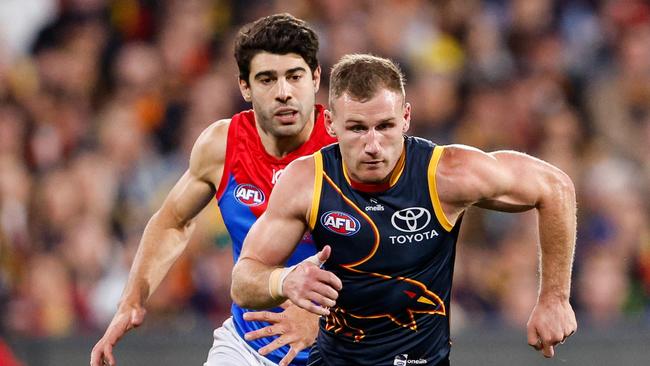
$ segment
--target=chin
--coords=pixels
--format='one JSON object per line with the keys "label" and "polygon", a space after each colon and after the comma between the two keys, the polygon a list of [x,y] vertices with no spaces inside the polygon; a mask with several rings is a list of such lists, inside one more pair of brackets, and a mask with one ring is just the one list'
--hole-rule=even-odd
{"label": "chin", "polygon": [[378,184],[382,183],[386,180],[387,174],[384,174],[377,171],[372,171],[365,174],[364,174],[360,177],[361,179],[361,183],[370,184]]}
{"label": "chin", "polygon": [[273,135],[276,137],[293,137],[299,135],[302,130],[301,126],[299,126],[297,122],[295,124],[287,125],[276,126],[273,131]]}

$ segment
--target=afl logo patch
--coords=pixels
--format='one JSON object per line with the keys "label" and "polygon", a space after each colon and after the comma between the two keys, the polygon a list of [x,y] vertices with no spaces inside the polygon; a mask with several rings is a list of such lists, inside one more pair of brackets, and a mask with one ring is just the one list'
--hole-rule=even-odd
{"label": "afl logo patch", "polygon": [[321,225],[330,231],[341,235],[348,236],[354,235],[358,232],[360,228],[360,224],[358,220],[352,216],[346,213],[338,211],[328,211],[321,216]]}
{"label": "afl logo patch", "polygon": [[265,195],[263,191],[257,187],[251,184],[240,184],[235,188],[234,193],[235,199],[241,203],[248,206],[257,206],[265,202]]}

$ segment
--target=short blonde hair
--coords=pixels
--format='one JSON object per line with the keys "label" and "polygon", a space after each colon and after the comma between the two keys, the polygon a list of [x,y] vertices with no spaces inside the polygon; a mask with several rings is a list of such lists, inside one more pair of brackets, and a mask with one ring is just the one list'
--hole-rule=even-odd
{"label": "short blonde hair", "polygon": [[404,101],[405,95],[405,78],[399,67],[391,60],[368,54],[350,54],[342,57],[339,62],[333,66],[330,78],[329,91],[329,102],[330,108],[332,108],[334,99],[341,97],[345,92],[351,97],[360,101],[365,101],[370,99],[382,88],[401,94]]}

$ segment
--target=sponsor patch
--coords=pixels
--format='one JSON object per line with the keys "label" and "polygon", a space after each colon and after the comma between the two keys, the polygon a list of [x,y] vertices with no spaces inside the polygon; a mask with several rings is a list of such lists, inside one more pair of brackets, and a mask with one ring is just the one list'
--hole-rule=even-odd
{"label": "sponsor patch", "polygon": [[396,211],[391,218],[391,222],[394,228],[400,231],[410,233],[417,232],[424,229],[429,224],[431,217],[430,212],[424,208],[420,207],[412,207]]}

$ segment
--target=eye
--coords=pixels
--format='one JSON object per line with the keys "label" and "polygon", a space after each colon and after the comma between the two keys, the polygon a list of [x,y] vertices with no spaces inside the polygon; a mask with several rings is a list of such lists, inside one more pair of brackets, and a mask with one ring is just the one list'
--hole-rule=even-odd
{"label": "eye", "polygon": [[262,85],[271,85],[269,84],[273,83],[274,79],[269,77],[263,77],[265,78],[260,78],[259,81]]}
{"label": "eye", "polygon": [[295,72],[288,75],[287,76],[287,81],[291,82],[292,83],[296,83],[300,81],[305,75],[304,73],[300,72]]}
{"label": "eye", "polygon": [[382,131],[387,130],[393,127],[395,125],[391,123],[380,123],[376,128],[377,130]]}
{"label": "eye", "polygon": [[366,128],[364,126],[360,125],[353,125],[348,127],[348,130],[355,132],[362,132],[366,131]]}

